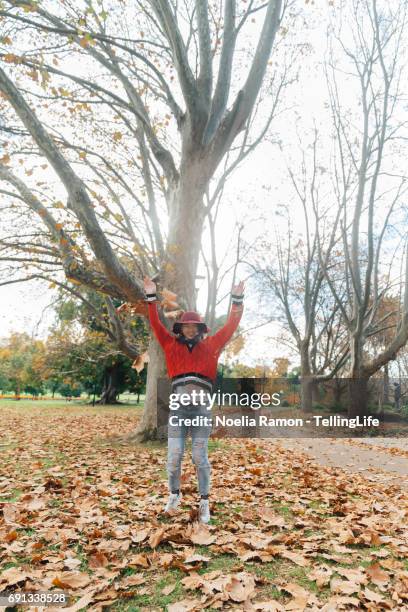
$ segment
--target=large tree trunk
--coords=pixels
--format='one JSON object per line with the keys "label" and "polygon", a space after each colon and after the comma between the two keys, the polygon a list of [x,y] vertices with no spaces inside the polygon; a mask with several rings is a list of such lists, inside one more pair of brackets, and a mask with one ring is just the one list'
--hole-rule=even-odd
{"label": "large tree trunk", "polygon": [[105,368],[104,377],[103,390],[102,388],[101,398],[95,403],[100,405],[117,404],[118,402],[117,398],[118,392],[118,377],[120,365],[119,363],[115,363],[110,367]]}
{"label": "large tree trunk", "polygon": [[139,441],[157,440],[157,382],[159,378],[166,377],[166,366],[163,351],[155,338],[152,338],[149,348],[149,358],[144,408],[142,418],[135,432],[130,437],[135,438]]}
{"label": "large tree trunk", "polygon": [[[168,199],[170,214],[170,223],[166,256],[160,276],[160,286],[168,288],[177,294],[177,300],[182,309],[187,310],[196,309],[196,294],[195,285],[204,220],[203,201],[203,194],[207,185],[205,178],[206,159],[193,158],[192,152],[181,166],[182,170],[179,183],[168,195]],[[157,439],[157,378],[167,376],[163,351],[153,337],[149,349],[149,358],[145,402],[143,415],[141,421],[134,434],[139,441]]]}
{"label": "large tree trunk", "polygon": [[349,383],[349,396],[348,415],[351,419],[357,416],[363,416],[368,414],[368,380],[369,378],[363,369],[363,340],[358,332],[356,334],[352,334],[350,340],[351,369]]}
{"label": "large tree trunk", "polygon": [[312,412],[313,400],[313,393],[314,379],[311,373],[309,357],[309,345],[304,341],[300,347],[301,368],[300,366],[301,384],[301,408],[303,412],[308,413]]}
{"label": "large tree trunk", "polygon": [[302,376],[301,381],[301,408],[303,412],[307,413],[311,413],[313,408],[313,394],[314,380],[312,376]]}
{"label": "large tree trunk", "polygon": [[344,385],[342,385],[340,380],[336,378],[334,381],[333,392],[333,396],[334,402],[336,406],[341,405],[342,400],[342,396],[345,390],[345,389]]}
{"label": "large tree trunk", "polygon": [[390,389],[389,384],[389,366],[387,362],[384,366],[383,388],[383,402],[384,404],[388,404],[390,403],[389,392]]}
{"label": "large tree trunk", "polygon": [[349,418],[354,418],[358,416],[362,417],[368,414],[368,378],[358,377],[360,378],[349,378],[349,399],[348,414]]}

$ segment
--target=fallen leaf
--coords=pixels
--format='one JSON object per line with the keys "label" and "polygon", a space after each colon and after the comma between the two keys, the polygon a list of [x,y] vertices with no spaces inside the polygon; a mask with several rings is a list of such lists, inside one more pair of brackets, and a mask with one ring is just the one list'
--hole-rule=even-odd
{"label": "fallen leaf", "polygon": [[206,562],[210,561],[210,557],[204,556],[200,554],[193,554],[184,559],[184,563],[193,563],[201,561]]}
{"label": "fallen leaf", "polygon": [[200,600],[194,599],[189,600],[185,599],[180,601],[173,604],[168,605],[167,612],[190,612],[196,610],[201,610]]}
{"label": "fallen leaf", "polygon": [[132,531],[131,536],[131,538],[133,543],[140,543],[144,541],[148,536],[150,532],[150,530],[149,529],[145,529],[133,533]]}
{"label": "fallen leaf", "polygon": [[69,588],[73,589],[82,588],[86,586],[91,582],[91,578],[87,573],[83,572],[69,571],[71,572],[62,572],[53,579],[52,584],[58,587],[63,588]]}
{"label": "fallen leaf", "polygon": [[310,565],[310,561],[303,555],[299,553],[297,553],[293,551],[282,551],[281,556],[291,561],[300,566],[305,567],[309,565]]}
{"label": "fallen leaf", "polygon": [[152,548],[156,548],[158,545],[163,539],[166,529],[164,528],[160,528],[150,535],[149,540],[149,544]]}
{"label": "fallen leaf", "polygon": [[85,594],[76,601],[73,605],[66,608],[63,608],[65,612],[76,612],[84,608],[86,609],[89,604],[93,601],[94,597],[94,593],[90,592]]}
{"label": "fallen leaf", "polygon": [[89,557],[88,564],[90,568],[106,567],[106,566],[109,562],[108,558],[106,556],[103,552],[99,551]]}
{"label": "fallen leaf", "polygon": [[134,565],[144,567],[146,568],[149,567],[149,563],[146,555],[142,553],[141,553],[134,555],[130,558],[129,563],[129,565]]}
{"label": "fallen leaf", "polygon": [[212,535],[208,528],[205,524],[199,523],[195,523],[191,528],[190,532],[186,534],[189,539],[195,544],[202,545],[209,545],[215,542],[216,538],[214,535]]}
{"label": "fallen leaf", "polygon": [[230,599],[236,602],[242,602],[247,600],[255,594],[255,581],[252,575],[246,572],[243,572],[232,575],[230,578],[230,582],[225,586],[224,592],[228,593]]}

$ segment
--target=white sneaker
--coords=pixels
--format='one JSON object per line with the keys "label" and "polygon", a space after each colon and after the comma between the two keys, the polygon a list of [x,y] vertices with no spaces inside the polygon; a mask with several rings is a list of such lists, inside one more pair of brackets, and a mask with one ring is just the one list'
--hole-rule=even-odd
{"label": "white sneaker", "polygon": [[181,493],[177,494],[178,493],[170,493],[168,501],[164,509],[164,512],[167,512],[171,510],[175,510],[180,506],[181,502]]}
{"label": "white sneaker", "polygon": [[199,518],[201,523],[207,523],[210,521],[210,517],[209,500],[207,499],[202,499],[200,500],[199,513]]}

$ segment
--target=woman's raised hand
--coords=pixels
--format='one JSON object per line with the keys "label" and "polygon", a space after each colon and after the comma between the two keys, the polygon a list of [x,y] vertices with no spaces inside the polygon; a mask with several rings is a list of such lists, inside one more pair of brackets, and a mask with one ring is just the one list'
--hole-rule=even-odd
{"label": "woman's raised hand", "polygon": [[144,289],[146,294],[151,294],[156,293],[156,285],[152,279],[151,279],[147,276],[145,276],[144,279]]}
{"label": "woman's raised hand", "polygon": [[232,288],[232,294],[241,296],[244,292],[244,283],[245,282],[241,281],[239,283]]}

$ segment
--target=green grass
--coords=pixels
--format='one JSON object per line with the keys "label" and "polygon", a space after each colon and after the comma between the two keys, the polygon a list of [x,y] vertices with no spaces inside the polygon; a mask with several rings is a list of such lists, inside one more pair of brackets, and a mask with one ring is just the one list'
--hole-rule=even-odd
{"label": "green grass", "polygon": [[16,528],[16,531],[24,535],[30,536],[36,533],[36,529],[32,528]]}
{"label": "green grass", "polygon": [[2,501],[13,502],[18,500],[22,494],[23,490],[19,488],[14,488],[10,493],[0,495],[0,500]]}
{"label": "green grass", "polygon": [[294,516],[290,505],[286,504],[283,504],[279,502],[274,502],[271,504],[274,509],[285,518],[288,519],[293,517]]}
{"label": "green grass", "polygon": [[63,501],[57,498],[53,499],[51,499],[48,503],[48,507],[52,508],[57,507],[61,507],[59,506],[63,505]]}
{"label": "green grass", "polygon": [[7,562],[2,565],[0,565],[0,573],[4,571],[13,567],[17,567],[20,566],[20,562],[16,560],[12,562]]}
{"label": "green grass", "polygon": [[76,556],[80,561],[81,559],[81,564],[78,568],[78,570],[84,572],[88,571],[89,573],[88,559],[86,555],[85,553],[84,555],[82,544],[78,543],[75,550]]}
{"label": "green grass", "polygon": [[222,439],[218,439],[216,438],[212,439],[210,438],[208,442],[208,448],[209,452],[211,452],[217,450],[228,450],[232,448],[233,448],[232,445],[226,442]]}
{"label": "green grass", "polygon": [[[132,597],[127,600],[122,596],[122,600],[117,602],[110,607],[110,610],[117,612],[133,612],[146,610],[148,608],[152,608],[165,610],[168,605],[183,598],[188,596],[189,592],[184,591],[180,580],[185,576],[180,570],[174,569],[168,569],[165,575],[154,582],[149,582],[149,578],[152,578],[152,574],[146,574],[147,580],[142,585],[134,587],[129,587],[130,591],[141,589],[149,586],[151,592],[147,594],[142,594]],[[176,583],[175,589],[169,595],[165,595],[161,592],[167,585]],[[131,575],[140,572],[134,571],[130,571],[132,568],[127,571],[122,573],[123,576]]]}
{"label": "green grass", "polygon": [[[228,573],[235,570],[233,568],[238,566],[242,566],[242,562],[236,557],[230,555],[224,554],[220,554],[215,556],[207,563],[200,569],[198,571],[199,574],[203,574],[207,572],[218,570],[222,570],[223,573]],[[207,548],[207,550],[200,550],[200,554],[209,556],[209,552]],[[204,546],[199,548],[205,548]]]}
{"label": "green grass", "polygon": [[49,400],[30,400],[24,399],[20,400],[0,399],[0,414],[2,408],[14,410],[27,410],[32,409],[39,412],[43,408],[59,410],[75,411],[83,409],[85,414],[100,414],[106,412],[113,411],[116,413],[120,411],[124,411],[130,408],[135,409],[139,409],[143,407],[142,403],[138,405],[131,403],[133,404],[106,405],[108,406],[97,405],[93,406],[83,398],[83,399],[73,400],[70,402],[61,399]]}

